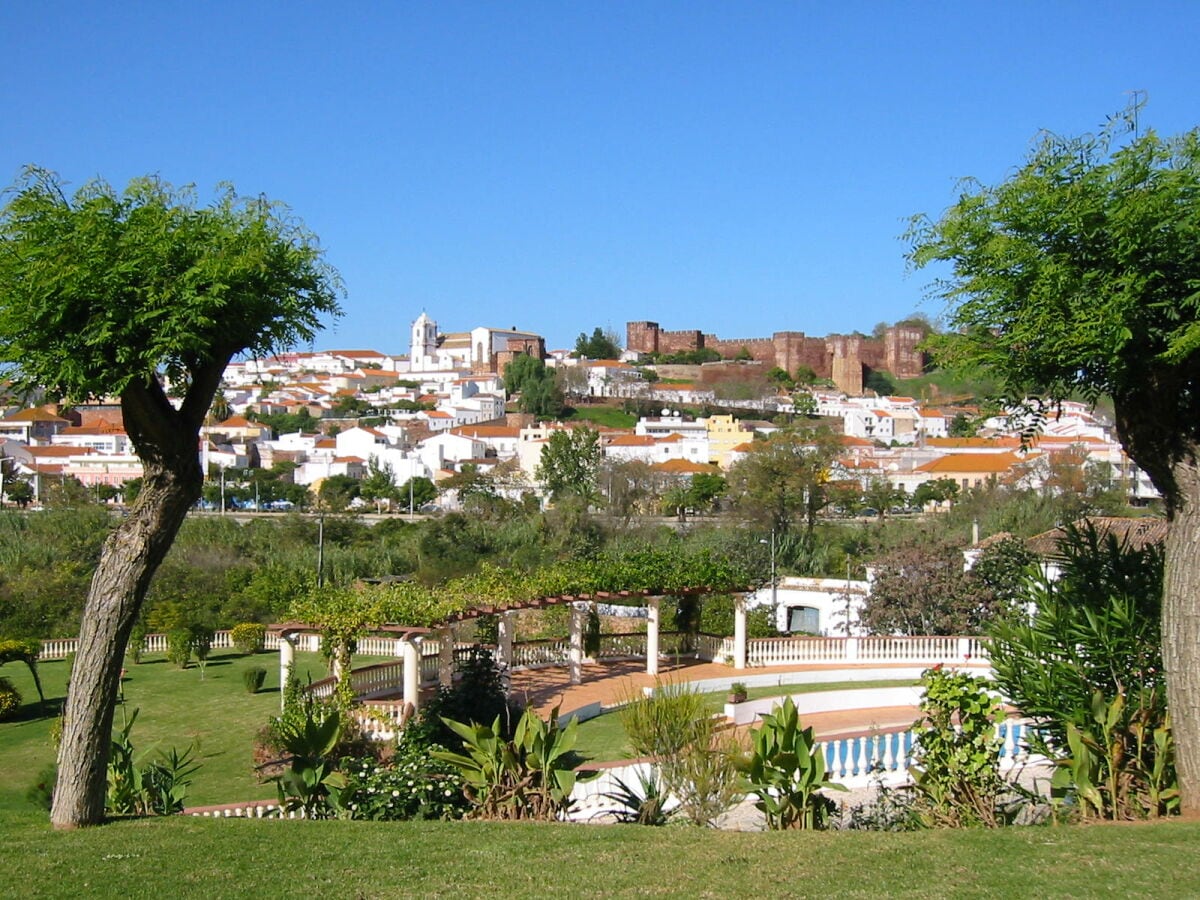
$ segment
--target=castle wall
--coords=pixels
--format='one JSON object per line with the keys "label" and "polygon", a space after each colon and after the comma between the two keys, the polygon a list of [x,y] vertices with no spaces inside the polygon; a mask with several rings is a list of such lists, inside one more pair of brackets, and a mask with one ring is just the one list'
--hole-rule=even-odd
{"label": "castle wall", "polygon": [[736,358],[745,348],[754,360],[770,366],[777,366],[792,374],[802,365],[811,368],[819,378],[831,379],[841,390],[851,394],[861,394],[863,389],[863,367],[886,370],[900,378],[916,377],[924,371],[927,356],[917,348],[923,338],[919,328],[890,327],[882,340],[833,334],[825,338],[808,337],[802,332],[789,331],[777,332],[770,338],[722,339],[712,334],[702,334],[699,330],[662,331],[657,322],[627,322],[626,346],[629,350],[647,353],[671,353],[701,349],[713,349],[726,358]]}

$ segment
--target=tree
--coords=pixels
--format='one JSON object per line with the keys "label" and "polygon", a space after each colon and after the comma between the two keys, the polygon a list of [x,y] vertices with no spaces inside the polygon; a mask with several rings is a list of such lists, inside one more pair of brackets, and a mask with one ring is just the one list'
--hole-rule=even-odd
{"label": "tree", "polygon": [[430,478],[418,476],[407,481],[398,489],[397,493],[400,503],[411,512],[420,509],[427,504],[434,502],[438,496],[438,489]]}
{"label": "tree", "polygon": [[798,431],[782,431],[774,433],[765,441],[753,443],[748,453],[731,468],[728,478],[729,494],[749,516],[766,520],[771,529],[782,535],[790,531],[797,520],[805,521],[808,535],[814,530],[817,515],[829,502],[829,469],[840,447],[838,439],[827,427]]}
{"label": "tree", "polygon": [[504,369],[504,385],[509,394],[519,394],[518,407],[522,411],[543,419],[559,418],[565,408],[563,393],[556,382],[553,370],[549,369],[541,359],[525,354],[519,354]]}
{"label": "tree", "polygon": [[1200,814],[1200,559],[1193,551],[1200,534],[1200,292],[1200,128],[1169,139],[1137,128],[1138,104],[1094,134],[1078,137],[1042,136],[1023,165],[998,186],[967,183],[957,202],[937,219],[915,217],[909,231],[911,264],[950,263],[951,269],[931,291],[948,302],[954,335],[945,335],[934,345],[942,363],[984,368],[1000,375],[1006,397],[1025,402],[1037,412],[1069,395],[1111,396],[1119,435],[1126,452],[1148,474],[1163,497],[1170,522],[1162,616],[1163,656],[1179,761],[1183,812]]}
{"label": "tree", "polygon": [[96,180],[69,197],[54,174],[31,167],[18,179],[0,216],[0,356],[20,389],[43,388],[47,396],[75,403],[109,395],[120,398],[125,427],[144,468],[143,485],[127,517],[120,520],[107,538],[88,593],[66,707],[51,820],[58,829],[96,824],[103,816],[109,738],[124,650],[150,581],[202,487],[203,476],[197,453],[199,432],[227,364],[241,351],[267,355],[317,333],[322,315],[338,313],[338,274],[323,261],[315,237],[283,207],[262,198],[242,199],[227,185],[208,206],[198,206],[192,189],[176,189],[155,178],[134,179],[122,193]]}
{"label": "tree", "polygon": [[351,476],[343,474],[333,474],[323,479],[318,490],[318,501],[322,509],[333,512],[344,512],[361,493],[361,481]]}
{"label": "tree", "polygon": [[575,347],[575,354],[580,357],[595,360],[615,360],[620,357],[621,351],[619,336],[612,332],[596,327],[590,338],[582,332],[577,339]]}
{"label": "tree", "polygon": [[4,493],[11,502],[16,503],[19,507],[23,508],[27,507],[34,498],[33,490],[29,482],[23,479],[18,479],[6,482],[4,489]]}
{"label": "tree", "polygon": [[577,428],[572,430],[558,430],[553,433],[542,450],[540,461],[535,476],[544,484],[552,500],[557,501],[569,494],[577,496],[589,503],[597,497],[597,477],[602,455],[598,432],[589,428]]}
{"label": "tree", "polygon": [[980,580],[965,572],[961,552],[949,545],[931,545],[918,538],[908,540],[877,560],[869,594],[862,606],[859,622],[873,634],[935,635],[978,634],[983,623],[991,620],[1001,608],[997,594]]}
{"label": "tree", "polygon": [[400,495],[395,480],[394,468],[386,461],[381,461],[378,457],[373,455],[368,462],[368,472],[359,485],[359,492],[363,499],[376,504],[377,510],[382,508],[385,503],[390,507],[391,502],[398,499]]}

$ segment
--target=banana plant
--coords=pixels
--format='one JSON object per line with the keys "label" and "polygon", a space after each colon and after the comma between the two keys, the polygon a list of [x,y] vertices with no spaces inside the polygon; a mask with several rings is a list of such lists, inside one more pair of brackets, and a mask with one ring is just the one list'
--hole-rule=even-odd
{"label": "banana plant", "polygon": [[762,726],[750,730],[752,750],[739,759],[737,764],[744,777],[746,790],[757,797],[756,806],[766,817],[770,829],[815,829],[824,825],[831,803],[820,791],[824,789],[845,790],[844,786],[829,781],[823,755],[814,740],[812,727],[801,729],[796,707],[789,696],[774,712],[761,716]]}

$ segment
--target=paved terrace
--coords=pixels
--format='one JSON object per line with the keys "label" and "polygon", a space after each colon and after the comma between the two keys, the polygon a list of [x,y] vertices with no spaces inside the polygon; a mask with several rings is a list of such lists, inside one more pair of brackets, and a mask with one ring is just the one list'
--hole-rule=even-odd
{"label": "paved terrace", "polygon": [[[642,688],[653,686],[656,677],[646,673],[644,660],[621,660],[583,665],[581,684],[570,685],[568,668],[556,666],[519,670],[512,672],[511,693],[545,717],[557,704],[563,714],[597,702],[607,708],[632,695],[640,695]],[[899,706],[809,714],[804,717],[804,726],[813,726],[815,737],[833,739],[860,735],[875,730],[906,728],[919,716],[916,706]],[[777,666],[736,671],[725,665],[690,659],[664,660],[660,661],[660,680],[697,681],[755,675],[824,671],[846,671],[846,665],[812,664]],[[891,666],[872,664],[871,669],[912,669],[911,664]],[[787,685],[782,685],[781,693],[786,692]],[[804,683],[793,678],[792,684]]]}

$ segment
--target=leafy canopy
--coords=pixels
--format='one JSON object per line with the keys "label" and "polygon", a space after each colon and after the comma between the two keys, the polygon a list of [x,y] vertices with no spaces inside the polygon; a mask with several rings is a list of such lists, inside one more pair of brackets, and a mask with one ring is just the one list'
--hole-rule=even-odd
{"label": "leafy canopy", "polygon": [[1172,469],[1200,440],[1200,242],[1200,129],[1167,139],[1151,131],[1136,137],[1136,105],[1095,134],[1078,137],[1042,136],[1023,166],[997,187],[967,181],[957,201],[936,220],[916,216],[907,234],[910,264],[916,267],[949,262],[950,274],[932,283],[931,294],[948,302],[953,333],[935,340],[934,348],[943,363],[980,366],[1000,375],[1007,398],[1043,397],[1058,400],[1077,392],[1090,399],[1111,394],[1125,448],[1173,504],[1178,500]]}
{"label": "leafy canopy", "polygon": [[20,387],[43,387],[50,395],[74,401],[122,393],[128,385],[164,375],[174,384],[186,386],[201,366],[220,364],[241,351],[263,354],[313,337],[324,315],[339,315],[340,278],[324,261],[314,236],[281,205],[262,198],[242,198],[225,184],[209,206],[198,206],[194,188],[175,188],[155,177],[137,178],[119,193],[104,181],[91,181],[69,197],[56,174],[30,166],[16,182],[0,215],[0,358]]}

